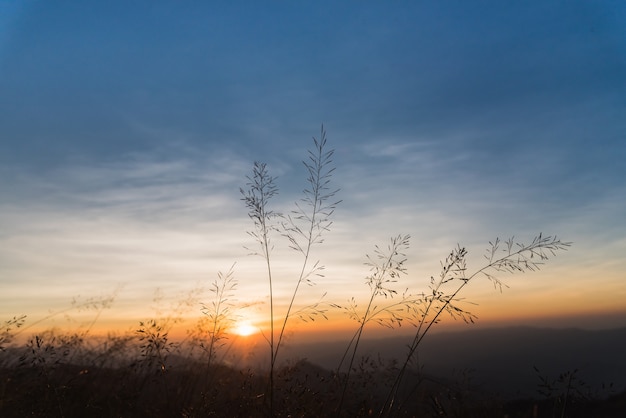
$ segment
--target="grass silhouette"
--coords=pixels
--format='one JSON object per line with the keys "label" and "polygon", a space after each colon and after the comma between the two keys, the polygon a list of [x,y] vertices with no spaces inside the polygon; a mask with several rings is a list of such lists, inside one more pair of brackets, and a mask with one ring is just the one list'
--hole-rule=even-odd
{"label": "grass silhouette", "polygon": [[[181,324],[178,311],[164,317],[141,320],[134,333],[110,334],[104,338],[86,337],[103,310],[110,307],[115,296],[74,303],[63,315],[74,309],[95,309],[94,320],[80,332],[47,331],[35,334],[22,345],[15,344],[15,338],[37,323],[25,326],[26,316],[17,316],[4,322],[0,334],[0,416],[208,416],[443,416],[503,416],[505,403],[478,401],[460,390],[421,373],[416,355],[426,335],[446,315],[471,323],[476,317],[465,308],[462,291],[479,279],[490,280],[498,290],[507,285],[499,277],[504,274],[535,271],[548,259],[569,247],[570,243],[540,234],[527,244],[497,239],[489,244],[484,264],[471,271],[467,265],[467,249],[457,245],[442,262],[439,275],[431,278],[428,289],[416,292],[398,284],[407,273],[405,266],[410,239],[408,235],[394,235],[387,246],[376,246],[373,254],[365,258],[371,273],[364,279],[370,293],[364,305],[356,296],[344,303],[326,301],[326,293],[318,302],[301,305],[298,298],[303,286],[314,284],[315,278],[324,275],[324,266],[315,256],[315,248],[323,244],[325,235],[331,231],[333,214],[341,202],[337,197],[339,189],[333,185],[333,150],[329,150],[326,133],[322,125],[319,138],[313,138],[313,146],[303,163],[307,176],[303,196],[290,211],[282,212],[272,206],[279,189],[266,164],[255,162],[247,182],[240,192],[253,227],[248,233],[256,245],[249,250],[263,260],[269,295],[268,329],[263,335],[269,354],[268,371],[228,364],[227,353],[236,341],[231,331],[241,305],[236,299],[235,263],[225,274],[220,271],[210,287],[211,299],[198,307],[201,317],[195,327],[187,327],[188,337],[181,341],[172,341],[169,335],[173,326]],[[306,321],[325,320],[330,309],[345,314],[356,322],[355,330],[334,370],[325,370],[303,360],[293,363],[282,361],[280,355],[291,323],[296,317]],[[371,356],[359,357],[359,349],[369,324],[395,329],[403,324],[414,325],[415,332],[407,348],[406,357],[397,362]],[[300,263],[292,275],[286,308],[281,313],[277,308],[276,280],[273,249],[279,243],[291,248]],[[563,414],[571,394],[567,392],[562,408]],[[563,394],[550,392],[546,397],[553,398]]]}
{"label": "grass silhouette", "polygon": [[[326,151],[326,134],[322,125],[320,139],[313,138],[314,150],[309,150],[309,158],[303,162],[308,174],[307,180],[308,186],[304,191],[304,197],[295,204],[296,209],[286,216],[270,209],[270,201],[278,192],[274,177],[270,176],[265,163],[255,162],[252,175],[248,178],[247,189],[240,189],[248,211],[255,228],[248,233],[258,242],[261,251],[253,253],[261,256],[265,262],[269,286],[270,312],[270,328],[268,340],[270,351],[269,389],[268,397],[270,414],[274,416],[274,377],[279,350],[283,341],[288,322],[292,316],[295,302],[298,291],[303,283],[311,285],[314,275],[322,275],[323,266],[318,262],[311,263],[311,254],[313,246],[323,243],[322,234],[328,230],[332,223],[330,219],[336,207],[341,202],[332,200],[338,191],[329,187],[333,171],[332,162],[333,151]],[[270,235],[275,232],[288,239],[290,247],[302,256],[302,263],[287,310],[281,321],[280,330],[276,336],[275,327],[276,317],[274,309],[274,288],[271,257],[272,245]],[[324,310],[320,309],[318,304],[313,304],[297,311],[299,316],[306,316],[313,321],[317,315],[325,317]]]}

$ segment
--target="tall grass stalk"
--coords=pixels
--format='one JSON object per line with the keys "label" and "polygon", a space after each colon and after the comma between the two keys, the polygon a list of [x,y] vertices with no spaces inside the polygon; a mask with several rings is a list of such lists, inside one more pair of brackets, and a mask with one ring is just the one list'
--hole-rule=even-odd
{"label": "tall grass stalk", "polygon": [[[400,235],[391,239],[391,241],[386,250],[382,250],[376,245],[374,258],[368,255],[366,265],[368,265],[372,274],[366,278],[366,282],[370,288],[371,292],[369,300],[365,310],[361,317],[356,315],[356,303],[353,298],[351,306],[347,309],[350,315],[359,322],[359,326],[354,337],[346,349],[346,353],[352,348],[352,352],[344,380],[342,391],[337,409],[337,414],[341,414],[346,393],[351,373],[359,344],[365,325],[372,320],[374,314],[378,312],[378,307],[374,303],[377,297],[391,298],[397,292],[389,286],[391,283],[395,283],[400,275],[406,273],[406,269],[404,265],[406,258],[404,251],[408,248],[410,236],[408,235],[402,236]],[[338,373],[346,355],[345,353],[338,368]]]}
{"label": "tall grass stalk", "polygon": [[225,275],[220,271],[217,273],[218,277],[212,283],[210,290],[214,295],[214,300],[209,304],[202,305],[202,311],[209,321],[209,327],[208,331],[209,341],[208,347],[205,347],[208,353],[207,368],[207,373],[210,373],[211,365],[217,354],[217,349],[226,344],[222,341],[227,338],[227,332],[236,319],[234,311],[236,307],[234,299],[234,293],[238,284],[234,276],[234,263]]}
{"label": "tall grass stalk", "polygon": [[459,246],[448,255],[445,261],[441,263],[442,267],[438,280],[431,277],[430,287],[431,291],[426,297],[424,307],[414,311],[418,318],[417,329],[405,359],[389,392],[384,404],[379,412],[379,416],[392,415],[400,386],[408,368],[416,354],[418,347],[433,325],[439,322],[441,315],[445,312],[455,318],[460,318],[466,322],[473,322],[476,317],[456,304],[460,300],[457,295],[471,282],[480,277],[490,280],[496,289],[502,290],[502,286],[507,286],[495,275],[501,273],[512,273],[538,270],[544,261],[548,260],[550,256],[555,256],[557,251],[566,250],[572,243],[563,242],[555,237],[539,234],[534,238],[530,244],[516,243],[513,238],[503,242],[498,239],[491,243],[485,256],[488,263],[471,274],[467,274],[466,259],[467,253],[466,249]]}
{"label": "tall grass stalk", "polygon": [[[309,160],[302,161],[308,173],[307,181],[310,186],[303,191],[305,197],[296,203],[296,209],[287,218],[287,222],[283,223],[284,235],[288,238],[291,248],[301,254],[303,258],[302,266],[285,315],[275,349],[274,361],[284,337],[288,321],[291,317],[297,294],[301,284],[314,285],[312,278],[315,275],[323,277],[322,273],[324,266],[317,261],[309,268],[311,257],[311,250],[314,245],[323,243],[322,234],[330,229],[332,223],[330,219],[340,201],[334,201],[334,197],[339,190],[330,188],[330,181],[335,168],[331,166],[334,150],[325,151],[325,147],[327,142],[326,133],[322,125],[319,141],[313,137],[314,151],[308,150]],[[318,304],[312,304],[305,309],[294,312],[304,319],[307,317],[313,321],[318,314],[324,316],[324,310],[320,309]]]}
{"label": "tall grass stalk", "polygon": [[169,341],[168,332],[163,325],[158,324],[156,320],[152,319],[147,321],[140,321],[140,327],[135,331],[140,344],[140,357],[136,365],[141,375],[143,373],[144,380],[142,386],[145,385],[147,380],[156,375],[163,388],[163,395],[169,405],[171,393],[166,374],[169,370],[168,361],[168,357],[171,351],[176,348],[176,344]]}
{"label": "tall grass stalk", "polygon": [[47,394],[51,389],[55,405],[60,417],[65,417],[58,385],[52,380],[52,373],[55,367],[60,364],[62,356],[67,356],[67,352],[62,349],[57,351],[56,337],[50,332],[43,336],[37,335],[33,338],[29,340],[26,346],[29,352],[22,355],[20,361],[23,366],[29,363],[34,368],[39,370],[45,381],[45,393]]}
{"label": "tall grass stalk", "polygon": [[[313,137],[314,149],[308,151],[308,160],[302,161],[308,173],[308,187],[303,190],[304,196],[300,201],[295,203],[296,209],[286,216],[269,209],[268,203],[278,192],[275,182],[275,178],[269,175],[265,163],[255,162],[252,175],[248,177],[247,190],[240,189],[250,217],[256,228],[248,233],[260,244],[260,250],[252,253],[259,255],[265,260],[269,285],[270,311],[270,332],[267,338],[270,348],[269,395],[270,414],[274,412],[274,376],[277,365],[278,352],[283,342],[289,320],[295,315],[306,321],[320,316],[326,318],[325,311],[318,302],[301,309],[295,309],[297,296],[302,284],[314,285],[313,276],[323,276],[322,272],[325,267],[318,262],[311,262],[312,247],[323,242],[323,235],[332,225],[331,217],[340,201],[333,199],[339,190],[330,187],[333,172],[332,161],[334,150],[326,150],[327,139],[325,130],[322,125],[320,139]],[[280,323],[280,330],[276,334],[276,324],[278,320],[275,314],[274,299],[274,286],[270,256],[272,248],[270,235],[275,232],[287,238],[290,248],[300,253],[303,259],[287,309]]]}
{"label": "tall grass stalk", "polygon": [[249,211],[248,215],[254,222],[255,230],[247,232],[260,244],[260,252],[252,253],[261,256],[265,261],[269,286],[270,312],[270,331],[268,339],[270,351],[269,392],[269,405],[272,415],[274,410],[274,367],[275,363],[274,301],[272,267],[270,257],[272,248],[270,237],[271,231],[279,231],[273,221],[280,215],[269,209],[269,202],[278,192],[275,182],[275,178],[270,176],[265,163],[255,162],[253,168],[253,175],[248,177],[247,190],[240,189],[245,203]]}

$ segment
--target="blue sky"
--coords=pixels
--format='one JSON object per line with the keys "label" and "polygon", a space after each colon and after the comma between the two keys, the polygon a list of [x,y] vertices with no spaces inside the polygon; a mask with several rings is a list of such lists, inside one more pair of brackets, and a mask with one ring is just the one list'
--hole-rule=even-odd
{"label": "blue sky", "polygon": [[72,297],[108,294],[120,285],[117,309],[120,316],[147,315],[155,289],[172,298],[204,284],[236,261],[242,300],[263,300],[267,283],[254,277],[259,262],[246,256],[248,220],[239,193],[254,160],[266,161],[278,179],[280,211],[298,198],[305,176],[300,162],[323,122],[338,166],[334,179],[343,201],[320,255],[328,275],[302,298],[316,298],[326,289],[330,300],[341,301],[362,284],[364,254],[397,233],[412,234],[408,285],[419,288],[437,271],[439,261],[458,243],[468,247],[477,264],[489,239],[514,235],[527,242],[537,233],[556,234],[575,245],[539,273],[506,279],[512,287],[503,296],[480,284],[469,295],[480,303],[478,314],[490,319],[505,307],[523,318],[534,318],[529,300],[547,307],[546,316],[616,312],[626,324],[625,288],[626,206],[626,8],[621,1],[529,2],[184,2],[1,2],[0,7],[0,280],[0,315],[33,314],[66,306]]}

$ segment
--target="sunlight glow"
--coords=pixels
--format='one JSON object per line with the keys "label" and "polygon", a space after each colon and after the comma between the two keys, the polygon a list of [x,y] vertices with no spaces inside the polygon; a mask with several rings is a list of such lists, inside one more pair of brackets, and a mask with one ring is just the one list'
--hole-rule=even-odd
{"label": "sunlight glow", "polygon": [[243,337],[249,336],[258,332],[258,328],[252,325],[251,323],[247,322],[239,322],[234,329],[234,333],[240,336],[245,336]]}

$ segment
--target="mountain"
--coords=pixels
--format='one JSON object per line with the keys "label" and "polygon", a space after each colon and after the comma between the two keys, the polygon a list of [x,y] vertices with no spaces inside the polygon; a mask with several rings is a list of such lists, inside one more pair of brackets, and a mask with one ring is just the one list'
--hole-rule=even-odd
{"label": "mountain", "polygon": [[[472,330],[457,332],[434,333],[425,337],[418,353],[420,365],[424,374],[469,385],[476,389],[499,395],[505,398],[515,398],[537,396],[541,378],[557,387],[559,376],[564,375],[576,389],[598,396],[609,396],[608,385],[613,384],[613,392],[626,391],[626,328],[602,330],[559,329],[515,327],[508,328]],[[336,369],[347,346],[345,341],[286,345],[285,354],[294,358],[304,358],[313,363],[328,369]],[[411,337],[362,340],[358,356],[368,356],[383,367],[393,359],[403,362]]]}

